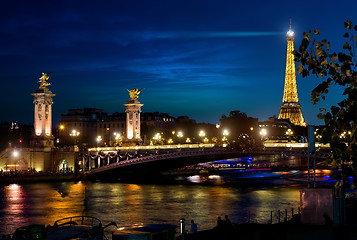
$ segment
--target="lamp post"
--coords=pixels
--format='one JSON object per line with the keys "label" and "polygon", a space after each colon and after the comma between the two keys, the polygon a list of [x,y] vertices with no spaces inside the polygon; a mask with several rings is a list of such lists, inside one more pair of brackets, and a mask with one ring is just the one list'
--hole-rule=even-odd
{"label": "lamp post", "polygon": [[288,142],[289,144],[291,140],[291,136],[293,133],[294,132],[290,129],[288,129],[285,134],[288,136]]}
{"label": "lamp post", "polygon": [[179,143],[181,143],[181,137],[182,139],[184,135],[183,135],[182,131],[179,131],[177,134],[178,139],[179,137]]}
{"label": "lamp post", "polygon": [[223,147],[227,147],[228,143],[229,143],[228,140],[229,131],[226,129],[224,129],[222,133],[223,135],[222,141],[223,143]]}
{"label": "lamp post", "polygon": [[14,159],[15,158],[14,164],[15,174],[16,172],[16,161],[17,163],[16,159],[19,155],[19,152],[16,150],[14,150],[13,155]]}
{"label": "lamp post", "polygon": [[97,136],[97,140],[96,138],[97,144],[97,148],[99,146],[102,140],[102,137],[101,136]]}
{"label": "lamp post", "polygon": [[199,137],[203,138],[202,139],[203,142],[206,135],[205,131],[201,130],[199,133]]}
{"label": "lamp post", "polygon": [[119,146],[117,145],[121,146],[122,137],[121,137],[120,133],[115,132],[113,133],[115,141],[114,144],[114,146]]}
{"label": "lamp post", "polygon": [[76,140],[78,139],[76,139],[80,134],[80,132],[75,130],[72,130],[71,134],[70,132],[70,137],[71,135],[74,139],[74,145],[76,145],[77,141]]}
{"label": "lamp post", "polygon": [[226,138],[229,134],[229,132],[226,128],[224,131],[223,129],[223,136],[226,136]]}
{"label": "lamp post", "polygon": [[154,144],[155,145],[160,145],[161,141],[161,134],[160,133],[156,133],[154,137],[153,136]]}
{"label": "lamp post", "polygon": [[62,124],[58,126],[57,132],[58,134],[56,142],[58,146],[59,145],[62,144],[62,147],[65,142],[64,139],[63,132],[65,128],[66,127]]}
{"label": "lamp post", "polygon": [[263,128],[263,130],[262,128],[260,132],[261,138],[262,142],[265,138],[267,134],[267,130]]}

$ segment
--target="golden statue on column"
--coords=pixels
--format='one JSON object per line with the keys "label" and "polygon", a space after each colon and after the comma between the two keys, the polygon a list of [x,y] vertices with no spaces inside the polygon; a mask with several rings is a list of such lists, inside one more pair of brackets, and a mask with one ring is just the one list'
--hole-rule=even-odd
{"label": "golden statue on column", "polygon": [[126,90],[128,91],[130,96],[130,100],[134,100],[138,99],[138,96],[143,89],[144,88],[139,89],[135,88],[132,90]]}
{"label": "golden statue on column", "polygon": [[48,73],[42,73],[42,75],[39,79],[38,83],[40,84],[39,89],[42,90],[48,90],[47,86],[51,85],[52,84],[48,83],[48,80],[50,76],[51,72],[50,73],[46,74]]}

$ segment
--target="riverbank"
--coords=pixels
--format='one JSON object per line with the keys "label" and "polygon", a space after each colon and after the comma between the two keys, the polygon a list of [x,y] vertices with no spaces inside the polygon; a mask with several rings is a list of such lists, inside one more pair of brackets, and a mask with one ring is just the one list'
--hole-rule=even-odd
{"label": "riverbank", "polygon": [[[318,239],[331,240],[348,240],[357,239],[357,198],[346,198],[346,216],[344,225],[332,225],[332,222],[328,221],[323,225],[316,225],[300,224],[299,215],[294,215],[294,218],[284,223],[271,224],[251,223],[236,224],[229,228],[218,227],[208,230],[200,231],[194,234],[186,234],[184,238],[186,240],[257,240],[280,239],[298,240],[302,239],[307,240],[314,240]],[[182,236],[178,236],[176,240],[182,240]]]}
{"label": "riverbank", "polygon": [[[279,239],[300,240],[300,239],[309,240],[323,239],[326,240],[348,240],[357,239],[357,230],[355,226],[316,226],[296,224],[260,224],[248,223],[238,225],[229,230],[216,228],[211,230],[203,231],[193,234],[187,234],[184,239],[187,240],[253,240]],[[176,239],[182,240],[181,235]]]}
{"label": "riverbank", "polygon": [[56,182],[73,181],[78,180],[78,176],[76,174],[72,173],[57,173],[59,174],[51,173],[42,173],[24,174],[19,173],[21,174],[12,173],[14,174],[0,175],[0,185],[18,183],[16,184],[24,183],[28,183],[49,182]]}

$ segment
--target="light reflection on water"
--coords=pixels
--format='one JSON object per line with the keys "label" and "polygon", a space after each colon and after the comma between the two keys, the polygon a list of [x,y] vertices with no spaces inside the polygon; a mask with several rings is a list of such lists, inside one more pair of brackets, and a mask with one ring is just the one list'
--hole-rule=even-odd
{"label": "light reflection on water", "polygon": [[220,186],[185,185],[166,185],[111,183],[103,183],[99,182],[91,183],[68,183],[46,183],[0,186],[0,234],[9,234],[14,232],[17,227],[35,223],[48,225],[61,218],[84,214],[101,219],[104,225],[114,220],[120,226],[130,226],[136,224],[163,223],[178,224],[180,218],[185,217],[187,221],[194,219],[200,230],[215,227],[217,216],[229,215],[233,223],[247,222],[249,212],[251,220],[266,224],[270,219],[270,211],[274,211],[295,208],[296,212],[299,205],[299,190],[295,188],[284,187],[274,188],[247,188],[241,189],[236,187]]}

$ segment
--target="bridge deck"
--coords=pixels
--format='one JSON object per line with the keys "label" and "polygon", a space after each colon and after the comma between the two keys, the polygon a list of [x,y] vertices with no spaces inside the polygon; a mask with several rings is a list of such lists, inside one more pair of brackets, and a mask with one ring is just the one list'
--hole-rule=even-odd
{"label": "bridge deck", "polygon": [[[236,151],[225,148],[213,148],[209,149],[205,148],[200,148],[196,149],[191,149],[159,154],[155,153],[147,156],[139,154],[130,159],[127,154],[127,160],[120,161],[118,156],[116,162],[108,164],[92,169],[88,173],[88,175],[98,178],[105,178],[113,175],[117,176],[149,174],[153,174],[165,170],[172,169],[195,164],[202,162],[207,162],[217,160],[250,156],[266,155],[299,156],[306,157],[308,153],[306,149],[289,149],[285,148],[281,149],[273,148],[275,149],[261,149],[253,151]],[[108,152],[106,153],[101,153],[101,158],[109,158],[120,154],[117,152]],[[321,151],[315,154],[316,158],[325,158],[329,155],[329,151]],[[100,155],[98,151],[97,153],[98,159]]]}

